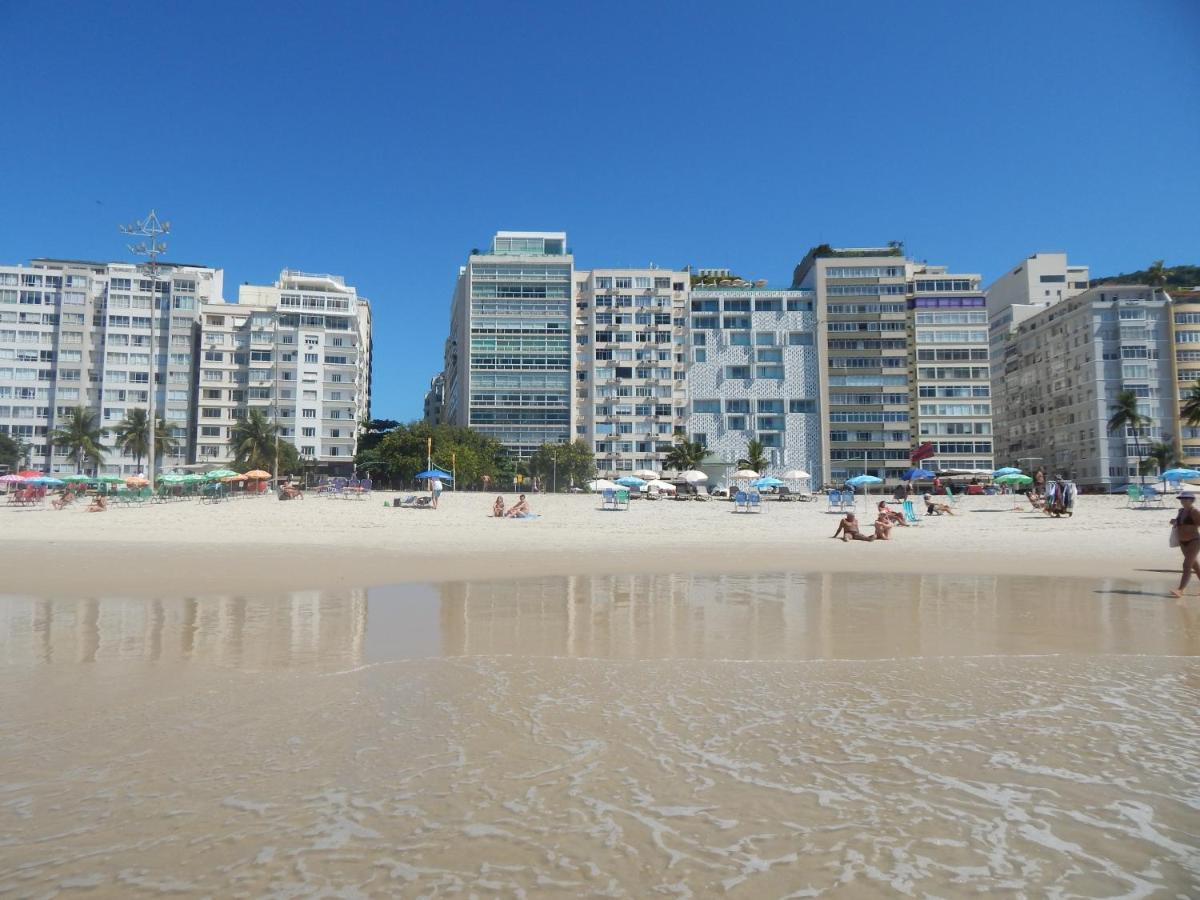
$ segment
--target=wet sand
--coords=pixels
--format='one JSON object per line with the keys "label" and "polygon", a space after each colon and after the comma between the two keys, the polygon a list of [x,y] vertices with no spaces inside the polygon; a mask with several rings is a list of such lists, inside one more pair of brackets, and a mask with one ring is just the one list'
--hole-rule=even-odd
{"label": "wet sand", "polygon": [[18,895],[426,896],[432,893],[636,896],[848,896],[962,894],[1187,896],[1200,889],[1200,602],[1163,603],[1156,580],[818,574],[705,576],[689,573],[441,583],[287,594],[74,600],[7,597],[0,602],[0,888]]}

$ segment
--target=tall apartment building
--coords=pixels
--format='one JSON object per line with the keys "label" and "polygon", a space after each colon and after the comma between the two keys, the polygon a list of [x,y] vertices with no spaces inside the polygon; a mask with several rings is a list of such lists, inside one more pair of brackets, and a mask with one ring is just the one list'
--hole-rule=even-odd
{"label": "tall apartment building", "polygon": [[[134,264],[36,258],[27,266],[0,266],[0,430],[29,444],[29,465],[59,475],[76,470],[64,449],[50,447],[49,436],[80,404],[96,412],[101,426],[112,430],[133,408],[148,408],[152,379],[156,390],[155,410],[168,426],[177,450],[159,462],[164,467],[184,464],[192,453],[190,421],[194,376],[193,348],[200,304],[222,296],[223,271],[202,266],[161,263],[156,284]],[[136,475],[138,460],[116,448],[110,431],[100,474]],[[151,347],[151,315],[155,319],[155,345]]]}
{"label": "tall apartment building", "polygon": [[316,468],[331,474],[351,474],[361,422],[369,416],[371,365],[371,306],[341,276],[284,270],[275,284],[267,286],[241,285],[237,304],[215,301],[201,306],[195,432],[196,457],[199,462],[226,462],[232,459],[231,433],[234,425],[253,409],[260,409]]}
{"label": "tall apartment building", "polygon": [[894,484],[909,466],[912,449],[925,441],[933,442],[936,453],[921,464],[934,469],[990,469],[993,463],[986,313],[979,275],[950,273],[946,268],[905,259],[898,248],[819,248],[810,251],[796,268],[793,286],[814,293],[817,313],[817,338],[824,350],[820,395],[829,399],[823,413],[826,433],[824,470],[832,483],[865,473]]}
{"label": "tall apartment building", "polygon": [[[692,439],[701,442],[723,461],[734,463],[745,454],[749,440],[760,440],[774,469],[801,469],[809,472],[815,484],[822,483],[828,470],[823,458],[820,348],[816,341],[815,293],[810,290],[779,290],[745,284],[736,286],[709,286],[693,285],[690,304],[690,341],[687,380],[690,403],[686,431]],[[699,270],[727,274],[728,270]]]}
{"label": "tall apartment building", "polygon": [[450,333],[445,349],[445,422],[470,427],[499,441],[516,459],[528,458],[541,444],[569,442],[573,435],[574,354],[573,349],[573,261],[564,232],[500,232],[495,235],[487,252],[473,251],[458,276],[452,303]]}
{"label": "tall apartment building", "polygon": [[1172,291],[1172,319],[1171,323],[1173,372],[1175,385],[1176,419],[1175,441],[1184,465],[1193,468],[1200,466],[1200,425],[1189,424],[1184,417],[1183,408],[1194,388],[1200,383],[1200,288],[1189,291]]}
{"label": "tall apartment building", "polygon": [[439,373],[431,379],[430,386],[424,397],[423,406],[423,423],[430,425],[439,424],[443,421],[445,397],[445,379],[443,373]]}
{"label": "tall apartment building", "polygon": [[684,428],[687,407],[685,340],[689,275],[686,271],[648,269],[601,269],[575,273],[575,437],[583,440],[593,449],[596,466],[602,477],[616,477],[640,469],[662,470],[676,431]]}
{"label": "tall apartment building", "polygon": [[[1004,418],[998,421],[997,458],[1025,467],[1043,466],[1051,474],[1060,472],[1074,478],[1084,489],[1105,490],[1127,483],[1138,475],[1138,453],[1144,458],[1149,444],[1176,436],[1176,380],[1171,360],[1171,308],[1167,295],[1144,285],[1103,285],[1052,305],[1021,323],[1006,348],[1004,371],[996,386],[1003,395]],[[1130,390],[1139,398],[1138,409],[1152,421],[1148,428],[1111,435],[1106,427],[1119,391]]]}

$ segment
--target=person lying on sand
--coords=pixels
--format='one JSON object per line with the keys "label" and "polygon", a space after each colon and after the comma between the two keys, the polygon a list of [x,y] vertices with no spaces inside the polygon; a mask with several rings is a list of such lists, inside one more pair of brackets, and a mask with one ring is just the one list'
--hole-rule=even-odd
{"label": "person lying on sand", "polygon": [[886,524],[904,527],[908,527],[903,514],[892,509],[887,505],[886,501],[880,501],[877,507],[877,513],[878,519],[883,520]]}
{"label": "person lying on sand", "polygon": [[873,541],[876,539],[874,535],[868,536],[862,534],[859,530],[859,526],[854,512],[848,512],[840,522],[838,528],[832,537],[836,538],[840,537],[844,543],[848,540],[863,541]]}

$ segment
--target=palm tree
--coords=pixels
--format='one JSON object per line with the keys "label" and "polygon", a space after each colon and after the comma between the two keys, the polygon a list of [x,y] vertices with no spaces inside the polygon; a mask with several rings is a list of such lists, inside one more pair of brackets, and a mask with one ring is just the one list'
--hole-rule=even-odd
{"label": "palm tree", "polygon": [[667,468],[683,471],[694,469],[701,464],[707,453],[706,447],[699,442],[689,441],[683,437],[678,437],[676,443],[667,454],[664,461]]}
{"label": "palm tree", "polygon": [[[148,420],[147,411],[142,407],[129,410],[126,416],[114,429],[116,446],[123,451],[135,457],[136,465],[140,471],[142,458],[147,455],[149,430],[147,426]],[[155,429],[155,456],[160,460],[169,455],[175,455],[178,451],[178,447],[165,422],[161,417],[157,417]]]}
{"label": "palm tree", "polygon": [[251,409],[247,416],[233,427],[231,435],[231,447],[235,456],[235,465],[239,468],[256,468],[274,472],[278,431],[276,426],[268,420],[265,414],[259,409]]}
{"label": "palm tree", "polygon": [[748,443],[745,457],[738,460],[737,464],[738,468],[749,468],[761,474],[765,471],[769,464],[763,443],[756,439],[751,439]]}
{"label": "palm tree", "polygon": [[1167,275],[1164,265],[1164,260],[1160,259],[1152,262],[1146,273],[1146,281],[1149,286],[1158,289],[1166,285]]}
{"label": "palm tree", "polygon": [[1107,423],[1107,430],[1109,434],[1119,433],[1124,437],[1125,429],[1132,429],[1135,450],[1135,454],[1140,461],[1142,457],[1139,431],[1151,424],[1151,419],[1140,412],[1138,408],[1138,398],[1132,390],[1124,390],[1118,393],[1115,404],[1111,407],[1112,413]]}
{"label": "palm tree", "polygon": [[1159,474],[1180,463],[1179,457],[1174,440],[1153,443],[1148,449],[1147,456],[1141,463],[1141,474],[1147,474],[1151,471],[1155,471]]}
{"label": "palm tree", "polygon": [[97,413],[83,406],[76,406],[68,415],[66,422],[55,429],[51,436],[51,442],[54,446],[65,449],[75,460],[78,474],[82,474],[84,460],[91,461],[96,468],[103,462],[104,452],[101,443],[107,432],[99,426]]}
{"label": "palm tree", "polygon": [[1200,379],[1191,388],[1189,394],[1185,400],[1180,412],[1182,418],[1191,426],[1200,425]]}

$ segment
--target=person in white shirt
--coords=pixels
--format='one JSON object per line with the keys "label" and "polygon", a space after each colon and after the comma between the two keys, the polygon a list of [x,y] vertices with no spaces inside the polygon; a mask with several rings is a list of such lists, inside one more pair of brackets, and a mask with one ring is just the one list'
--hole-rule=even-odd
{"label": "person in white shirt", "polygon": [[431,507],[437,510],[439,501],[443,488],[441,480],[435,477],[430,479],[430,487],[432,498]]}

